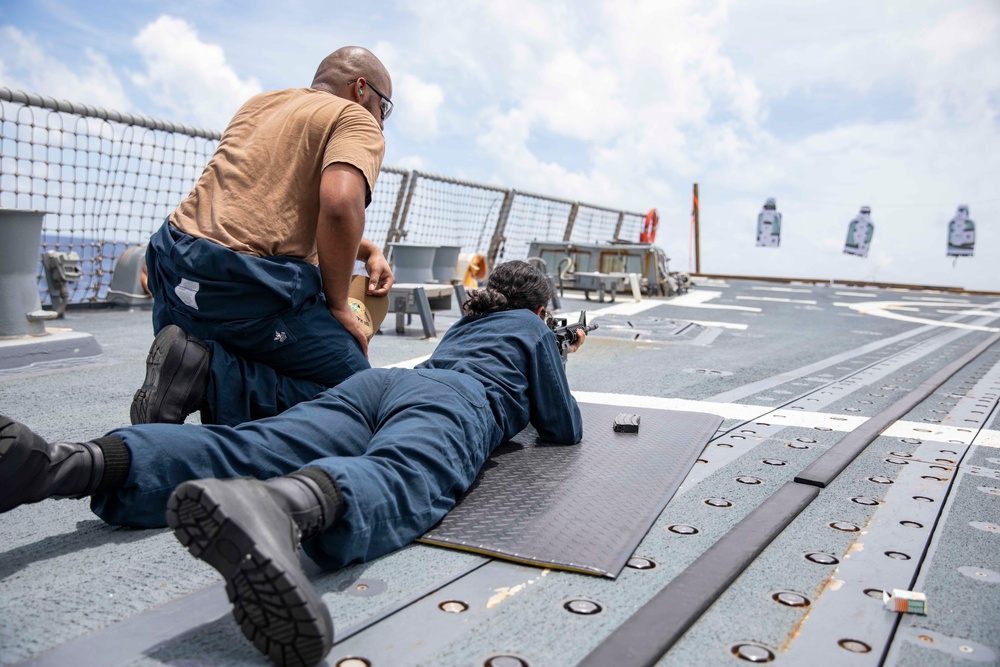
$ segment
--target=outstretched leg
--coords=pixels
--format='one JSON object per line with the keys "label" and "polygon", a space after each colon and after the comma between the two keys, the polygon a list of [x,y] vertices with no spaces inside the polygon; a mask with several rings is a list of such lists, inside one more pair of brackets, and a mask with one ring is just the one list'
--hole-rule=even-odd
{"label": "outstretched leg", "polygon": [[91,506],[95,513],[110,524],[138,527],[164,527],[167,500],[178,484],[195,479],[249,477],[266,479],[291,473],[317,459],[332,456],[351,458],[362,455],[368,447],[374,427],[367,405],[378,406],[383,381],[381,371],[367,371],[356,375],[344,383],[348,387],[338,399],[327,390],[313,400],[298,404],[276,416],[231,427],[217,425],[149,424],[117,429],[108,435],[120,437],[131,453],[132,463],[128,478],[121,488],[93,497]]}
{"label": "outstretched leg", "polygon": [[252,480],[196,480],[179,485],[168,501],[167,520],[180,541],[197,557],[213,566],[224,576],[237,623],[257,648],[282,665],[310,665],[321,660],[332,644],[332,628],[327,609],[302,572],[296,553],[301,538],[310,556],[325,568],[338,568],[350,562],[368,560],[409,543],[439,521],[472,482],[490,450],[501,438],[481,383],[455,372],[430,370],[406,371],[377,369],[360,374],[336,388],[273,419],[265,419],[224,433],[247,431],[284,443],[327,441],[327,456],[317,457],[295,473],[263,482]]}

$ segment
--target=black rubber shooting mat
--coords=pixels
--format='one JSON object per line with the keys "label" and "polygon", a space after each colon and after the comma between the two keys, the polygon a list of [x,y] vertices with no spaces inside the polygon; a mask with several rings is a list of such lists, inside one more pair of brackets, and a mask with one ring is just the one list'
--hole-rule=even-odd
{"label": "black rubber shooting mat", "polygon": [[[584,440],[578,446],[544,444],[530,426],[494,451],[470,489],[438,525],[417,541],[474,552],[524,563],[615,578],[689,472],[697,458],[723,420],[710,414],[580,403],[584,425]],[[623,412],[641,415],[638,434],[613,432],[614,417]]]}

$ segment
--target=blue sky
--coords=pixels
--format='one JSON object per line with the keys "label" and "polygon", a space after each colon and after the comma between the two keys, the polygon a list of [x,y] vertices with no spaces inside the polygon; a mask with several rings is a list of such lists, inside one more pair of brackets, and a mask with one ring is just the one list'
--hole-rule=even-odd
{"label": "blue sky", "polygon": [[[995,0],[782,1],[546,0],[407,0],[352,3],[311,0],[275,2],[7,0],[0,3],[0,85],[219,130],[243,100],[260,90],[307,85],[321,57],[345,43],[367,46],[383,59],[393,76],[395,111],[386,128],[386,163],[641,212],[655,206],[662,216],[658,241],[673,259],[672,268],[687,269],[691,183],[700,183],[702,206],[702,269],[718,273],[874,280],[1000,290],[1000,3]],[[945,256],[946,226],[958,204],[969,204],[977,229],[976,257],[955,262]],[[861,205],[871,205],[876,234],[867,260],[841,255],[847,224]],[[775,196],[785,219],[781,249],[754,248],[755,216],[767,196]]]}

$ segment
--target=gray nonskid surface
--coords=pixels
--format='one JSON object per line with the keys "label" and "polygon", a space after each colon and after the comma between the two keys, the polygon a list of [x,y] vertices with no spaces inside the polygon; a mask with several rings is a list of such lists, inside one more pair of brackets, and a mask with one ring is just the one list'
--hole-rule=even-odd
{"label": "gray nonskid surface", "polygon": [[[334,619],[340,638],[364,636],[372,655],[389,656],[371,664],[479,665],[496,656],[515,656],[533,667],[576,664],[751,511],[849,431],[826,426],[834,418],[870,418],[990,334],[984,331],[932,325],[935,320],[997,328],[998,318],[944,314],[912,302],[929,324],[879,318],[839,306],[841,287],[806,286],[816,306],[736,299],[767,294],[762,283],[731,281],[710,304],[761,307],[762,313],[674,306],[666,299],[643,313],[661,319],[725,322],[708,343],[594,339],[569,361],[570,386],[577,391],[696,401],[681,408],[722,415],[725,427],[710,441],[683,490],[658,517],[633,554],[656,565],[650,569],[626,568],[616,581],[507,563],[420,544],[371,562],[331,573],[309,570]],[[990,349],[903,418],[927,431],[924,437],[881,435],[781,533],[661,660],[662,665],[740,664],[733,647],[748,643],[775,652],[775,662],[809,665],[815,656],[796,637],[818,637],[838,664],[970,664],[966,645],[978,657],[1000,649],[995,611],[997,534],[970,524],[1000,524],[1000,494],[981,490],[999,486],[1000,450],[996,448],[998,350]],[[90,513],[86,501],[61,500],[20,508],[0,518],[0,664],[73,654],[80,664],[265,664],[232,622],[215,572],[189,556],[167,531],[135,531],[106,527]],[[71,311],[64,325],[95,335],[104,353],[86,363],[0,373],[0,411],[23,421],[50,439],[87,439],[127,423],[129,400],[143,378],[143,363],[152,336],[148,311]],[[884,615],[863,637],[832,621],[842,608],[872,619],[883,613],[877,600],[857,593],[858,586],[892,585],[906,580],[929,595],[928,617]],[[437,341],[423,340],[418,321],[402,336],[390,331],[372,341],[372,365],[404,364],[430,353]],[[167,640],[149,624],[160,610],[188,620]],[[811,612],[779,604],[771,596],[784,590],[809,598]],[[922,485],[933,502],[918,506],[904,502],[907,484]],[[567,295],[565,312],[605,308]],[[775,412],[799,413],[790,427],[762,417]],[[804,558],[811,552],[831,554],[841,562],[825,566]],[[598,605],[599,613],[579,614],[566,607],[573,601]],[[843,639],[867,642],[873,650],[861,654],[838,643]],[[397,648],[416,637],[424,647],[409,656]],[[458,316],[456,312],[437,315],[438,334]],[[995,305],[995,298],[969,295],[973,306]],[[891,499],[903,500],[863,506],[851,498]],[[118,643],[129,647],[112,656],[98,648]],[[900,292],[873,291],[884,301],[899,301]],[[972,579],[958,569],[978,568],[988,575]],[[927,525],[900,533],[902,519]],[[859,526],[858,533],[831,528],[833,522]],[[905,551],[911,560],[891,559],[882,551]],[[940,649],[929,648],[920,634],[933,638]],[[758,418],[736,416],[741,405]],[[918,510],[940,518],[916,520]],[[880,550],[856,547],[894,543]]]}

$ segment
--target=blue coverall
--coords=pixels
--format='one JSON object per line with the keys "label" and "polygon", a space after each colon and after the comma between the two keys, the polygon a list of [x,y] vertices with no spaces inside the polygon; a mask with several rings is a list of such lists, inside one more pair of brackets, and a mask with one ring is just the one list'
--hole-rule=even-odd
{"label": "blue coverall", "polygon": [[141,527],[163,527],[167,498],[177,485],[192,478],[249,476],[265,479],[309,466],[321,467],[333,477],[343,494],[346,508],[336,524],[305,544],[306,552],[319,564],[333,570],[349,563],[369,560],[408,544],[435,525],[471,485],[493,448],[532,423],[545,441],[570,445],[582,440],[582,415],[569,389],[555,338],[542,319],[525,308],[475,317],[463,317],[447,331],[429,360],[414,369],[371,369],[357,374],[335,387],[276,416],[234,426],[146,424],[116,430],[131,454],[131,469],[124,489],[92,498],[92,509],[108,523]]}
{"label": "blue coverall", "polygon": [[277,414],[338,384],[358,371],[371,367],[354,337],[328,312],[318,267],[293,257],[258,257],[235,252],[211,241],[190,236],[165,223],[153,235],[147,249],[148,285],[154,298],[153,317],[154,333],[170,323],[203,340],[211,351],[205,423],[233,425]]}

